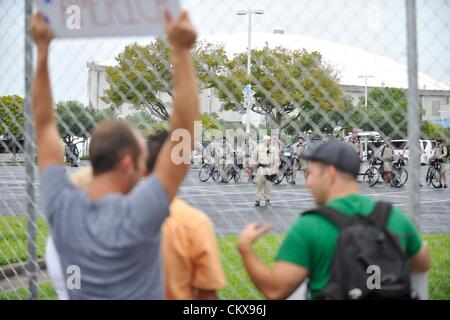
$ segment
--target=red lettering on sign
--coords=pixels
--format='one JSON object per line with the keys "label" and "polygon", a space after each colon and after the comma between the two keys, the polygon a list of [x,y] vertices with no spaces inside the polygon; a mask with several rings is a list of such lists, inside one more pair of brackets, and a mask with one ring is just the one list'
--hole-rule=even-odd
{"label": "red lettering on sign", "polygon": [[167,1],[165,0],[157,0],[156,3],[157,4],[155,9],[152,16],[146,16],[144,11],[142,8],[140,0],[135,0],[134,2],[141,17],[146,21],[150,23],[159,23],[163,22],[163,13],[162,9],[166,6],[167,6]]}
{"label": "red lettering on sign", "polygon": [[127,24],[131,25],[135,24],[139,24],[139,22],[135,17],[133,13],[133,6],[131,1],[126,1],[126,4],[128,12],[128,18],[126,22]]}
{"label": "red lettering on sign", "polygon": [[96,8],[97,8],[98,4],[96,0],[88,0],[89,5],[88,8],[89,9],[93,24],[95,25],[104,26],[108,25],[111,22],[109,21],[102,21],[98,20]]}

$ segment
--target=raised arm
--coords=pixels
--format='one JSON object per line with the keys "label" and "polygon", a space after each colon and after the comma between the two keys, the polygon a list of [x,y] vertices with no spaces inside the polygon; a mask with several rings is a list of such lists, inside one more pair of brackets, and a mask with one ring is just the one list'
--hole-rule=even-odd
{"label": "raised arm", "polygon": [[39,167],[41,174],[49,165],[62,165],[64,162],[63,150],[54,115],[53,103],[48,70],[48,56],[49,48],[53,35],[51,30],[40,13],[33,14],[30,26],[30,32],[37,47],[37,66],[33,81],[32,92],[32,107],[35,124],[37,149],[39,162]]}
{"label": "raised arm", "polygon": [[[191,52],[191,49],[195,42],[196,38],[196,33],[189,19],[186,11],[182,11],[177,20],[173,20],[166,11],[166,31],[171,47],[172,61],[174,73],[174,100],[172,113],[170,134],[171,138],[163,147],[157,161],[155,168],[155,174],[158,179],[166,191],[170,201],[174,198],[179,186],[187,173],[190,161],[190,152],[194,147],[194,121],[199,120],[199,99],[197,83]],[[180,156],[179,152],[181,143],[185,145],[188,140],[190,143],[189,148],[189,152],[183,152]],[[178,138],[182,136],[182,141]]]}
{"label": "raised arm", "polygon": [[402,150],[402,156],[404,156],[406,151],[407,150],[409,146],[408,147],[408,143],[406,144],[405,145]]}
{"label": "raised arm", "polygon": [[244,228],[240,233],[237,247],[249,276],[253,283],[264,296],[269,299],[285,299],[295,291],[309,275],[309,270],[297,265],[283,261],[277,261],[273,267],[269,267],[259,259],[252,248],[252,244],[259,238],[270,230],[271,225],[261,227],[257,224],[253,223]]}

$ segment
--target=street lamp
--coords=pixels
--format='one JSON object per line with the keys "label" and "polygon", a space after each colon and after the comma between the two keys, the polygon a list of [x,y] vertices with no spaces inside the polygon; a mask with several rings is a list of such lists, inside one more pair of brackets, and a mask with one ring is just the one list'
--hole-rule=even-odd
{"label": "street lamp", "polygon": [[369,75],[365,74],[366,75],[359,75],[358,78],[365,78],[365,108],[369,107],[368,106],[368,86],[367,79],[370,78],[374,78],[374,76],[373,75]]}
{"label": "street lamp", "polygon": [[[237,11],[237,15],[248,15],[249,20],[248,21],[248,33],[247,64],[247,73],[250,78],[251,72],[251,43],[252,21],[252,16],[253,14],[260,15],[265,14],[263,10],[254,9],[256,10],[249,9],[247,10],[241,10]],[[246,116],[246,133],[250,133],[250,106],[249,108],[250,102],[248,101],[245,103],[247,107]]]}

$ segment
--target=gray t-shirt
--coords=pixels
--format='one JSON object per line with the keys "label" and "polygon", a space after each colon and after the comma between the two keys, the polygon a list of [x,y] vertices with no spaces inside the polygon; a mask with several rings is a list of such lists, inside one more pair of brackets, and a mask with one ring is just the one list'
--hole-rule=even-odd
{"label": "gray t-shirt", "polygon": [[66,280],[74,273],[66,272],[69,266],[77,266],[81,274],[81,289],[68,289],[69,299],[164,299],[162,266],[160,248],[160,226],[169,213],[168,196],[156,177],[152,176],[141,182],[126,196],[119,194],[111,194],[94,202],[90,199],[85,191],[75,188],[68,179],[63,166],[51,166],[44,171],[41,177],[41,193],[45,214],[49,223],[54,242],[60,258],[63,272]]}

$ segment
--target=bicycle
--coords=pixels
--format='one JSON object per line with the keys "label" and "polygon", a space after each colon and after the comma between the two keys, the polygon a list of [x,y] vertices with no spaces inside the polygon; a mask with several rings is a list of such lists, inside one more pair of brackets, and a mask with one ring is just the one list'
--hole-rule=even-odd
{"label": "bicycle", "polygon": [[398,188],[403,187],[406,183],[408,179],[408,172],[405,168],[406,164],[406,159],[401,154],[399,158],[396,162],[393,163],[393,168],[392,172],[393,174],[392,178],[390,182],[392,186]]}
{"label": "bicycle", "polygon": [[207,182],[211,176],[214,181],[218,181],[220,177],[220,174],[217,165],[217,161],[215,161],[215,162],[211,164],[209,163],[205,163],[200,170],[199,175],[199,180],[202,182]]}
{"label": "bicycle", "polygon": [[[377,184],[381,176],[386,181],[387,173],[384,169],[384,161],[380,158],[374,156],[370,162],[369,168],[366,171],[363,178],[363,182],[368,184],[369,187],[372,187]],[[389,181],[392,187],[399,188],[405,185],[408,179],[408,172],[404,167],[406,163],[404,157],[400,155],[400,159],[393,163],[392,177]]]}
{"label": "bicycle", "polygon": [[284,179],[284,177],[289,184],[293,181],[293,161],[292,152],[289,150],[285,150],[282,154],[284,155],[280,157],[281,159],[281,163],[279,167],[279,170],[273,182],[277,185],[281,183]]}
{"label": "bicycle", "polygon": [[426,182],[427,186],[431,185],[435,188],[441,188],[442,186],[441,182],[440,163],[437,159],[432,159],[434,160],[430,160],[429,165],[426,176]]}
{"label": "bicycle", "polygon": [[[375,185],[379,181],[380,177],[380,170],[383,166],[383,162],[381,159],[374,157],[373,156],[369,163],[369,167],[364,174],[363,179],[363,183],[367,183],[369,187],[371,187]],[[380,163],[377,162],[380,161]]]}
{"label": "bicycle", "polygon": [[237,183],[240,179],[242,167],[237,162],[237,156],[236,152],[233,152],[233,160],[234,158],[233,164],[228,166],[225,173],[226,175],[224,179],[225,182],[229,182],[232,178]]}

